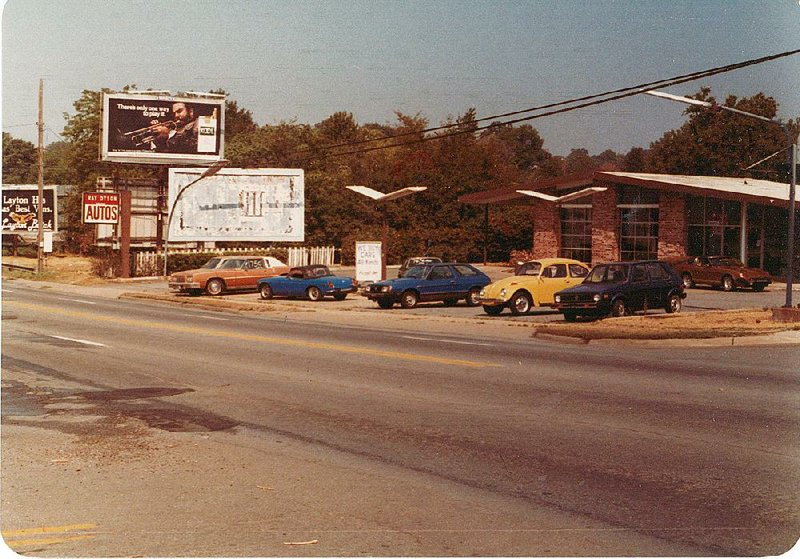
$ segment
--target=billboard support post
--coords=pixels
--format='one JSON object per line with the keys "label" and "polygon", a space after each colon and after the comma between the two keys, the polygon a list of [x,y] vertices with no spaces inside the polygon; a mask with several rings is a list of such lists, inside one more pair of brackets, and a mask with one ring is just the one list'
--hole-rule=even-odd
{"label": "billboard support post", "polygon": [[37,239],[37,273],[42,273],[44,268],[44,249],[43,214],[44,197],[43,194],[43,93],[43,81],[40,77],[39,81],[38,98],[38,147],[37,151],[38,157],[38,192],[37,215],[38,226]]}
{"label": "billboard support post", "polygon": [[130,265],[131,218],[131,191],[127,189],[119,190],[120,204],[120,226],[121,230],[120,235],[120,274],[122,278],[130,278],[131,274]]}

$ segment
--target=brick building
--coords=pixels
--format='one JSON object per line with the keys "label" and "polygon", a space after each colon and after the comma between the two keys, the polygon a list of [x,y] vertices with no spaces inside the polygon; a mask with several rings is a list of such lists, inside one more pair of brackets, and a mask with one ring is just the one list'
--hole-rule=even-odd
{"label": "brick building", "polygon": [[590,263],[605,261],[650,259],[684,255],[723,255],[737,257],[750,266],[761,267],[776,275],[785,274],[788,222],[789,188],[787,184],[746,178],[712,177],[598,171],[590,174],[552,179],[536,183],[531,190],[503,189],[472,193],[458,199],[463,203],[487,205],[530,205],[533,225],[532,253],[537,258],[559,256],[574,258]]}

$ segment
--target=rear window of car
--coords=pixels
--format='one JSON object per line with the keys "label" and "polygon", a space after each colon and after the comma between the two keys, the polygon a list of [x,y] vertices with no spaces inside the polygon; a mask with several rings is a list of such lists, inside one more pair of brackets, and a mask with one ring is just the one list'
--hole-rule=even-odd
{"label": "rear window of car", "polygon": [[584,277],[588,275],[588,270],[582,266],[575,264],[569,264],[569,270],[572,277],[580,278]]}
{"label": "rear window of car", "polygon": [[647,263],[647,269],[649,273],[651,279],[656,280],[664,280],[670,278],[670,274],[664,267],[661,263]]}
{"label": "rear window of car", "polygon": [[466,265],[455,265],[454,267],[458,274],[465,277],[475,276],[479,274],[478,270],[470,266]]}

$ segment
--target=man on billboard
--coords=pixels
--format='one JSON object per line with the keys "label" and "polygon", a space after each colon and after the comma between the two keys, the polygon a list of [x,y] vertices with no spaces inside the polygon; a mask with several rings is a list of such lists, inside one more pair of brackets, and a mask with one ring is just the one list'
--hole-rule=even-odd
{"label": "man on billboard", "polygon": [[182,102],[175,102],[172,106],[173,119],[171,123],[159,125],[155,128],[156,135],[153,141],[155,151],[177,153],[197,153],[198,143],[198,127],[193,108]]}

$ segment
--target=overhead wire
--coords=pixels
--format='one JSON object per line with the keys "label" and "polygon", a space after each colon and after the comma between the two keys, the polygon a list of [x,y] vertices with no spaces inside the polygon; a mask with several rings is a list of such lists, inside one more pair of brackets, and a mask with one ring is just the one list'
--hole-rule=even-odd
{"label": "overhead wire", "polygon": [[[469,124],[492,120],[490,125],[473,127],[445,134],[419,138],[413,141],[394,143],[348,151],[323,154],[305,158],[302,160],[319,159],[372,152],[378,150],[417,144],[467,134],[497,126],[505,126],[601,104],[641,94],[650,89],[681,84],[782,58],[800,53],[800,49],[789,51],[705,70],[626,87],[530,108],[474,119]],[[331,150],[342,147],[351,147],[371,143],[391,141],[401,138],[465,126],[464,122],[459,122],[381,138],[374,138],[313,148],[313,150]],[[499,122],[495,119],[565,106],[571,106],[521,118]],[[312,147],[292,153],[292,155],[300,155],[310,152]]]}

